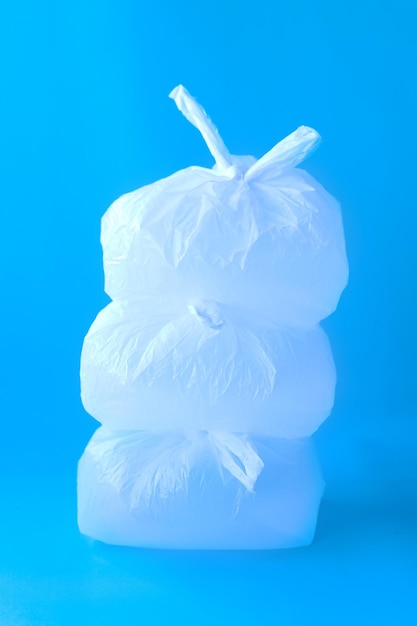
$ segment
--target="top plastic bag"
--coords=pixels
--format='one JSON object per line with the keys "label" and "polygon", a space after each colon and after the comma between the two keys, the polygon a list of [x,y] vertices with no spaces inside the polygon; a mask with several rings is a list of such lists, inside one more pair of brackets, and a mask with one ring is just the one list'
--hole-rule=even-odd
{"label": "top plastic bag", "polygon": [[102,219],[102,240],[106,291],[112,299],[142,302],[148,314],[166,308],[186,311],[191,302],[212,301],[243,309],[255,318],[279,326],[313,326],[333,312],[347,280],[348,272],[341,215],[338,203],[306,172],[296,167],[319,144],[320,136],[312,128],[301,126],[258,160],[250,156],[237,157],[230,155],[217,131],[202,109],[180,85],[170,94],[189,121],[200,130],[216,162],[214,168],[191,167],[121,197],[112,204]]}

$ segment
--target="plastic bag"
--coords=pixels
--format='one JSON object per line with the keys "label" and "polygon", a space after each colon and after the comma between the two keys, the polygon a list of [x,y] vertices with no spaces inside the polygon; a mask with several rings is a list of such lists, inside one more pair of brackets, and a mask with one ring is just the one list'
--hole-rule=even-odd
{"label": "plastic bag", "polygon": [[216,161],[214,169],[191,167],[120,198],[109,208],[102,220],[102,241],[106,291],[112,299],[132,300],[142,298],[149,316],[157,309],[161,295],[180,309],[186,309],[190,299],[209,300],[242,308],[258,317],[280,324],[312,326],[333,312],[347,280],[347,264],[339,205],[310,175],[296,167],[318,144],[320,137],[313,129],[303,126],[280,142],[258,161],[252,157],[230,156],[215,128],[182,86],[170,94],[187,118],[201,130]]}
{"label": "plastic bag", "polygon": [[213,429],[285,437],[303,437],[312,434],[329,414],[333,405],[336,375],[329,342],[323,330],[319,327],[309,330],[285,331],[257,324],[235,311],[207,305],[193,306],[182,315],[160,311],[158,315],[147,317],[143,307],[114,301],[98,315],[84,341],[81,365],[82,399],[86,410],[108,428],[160,431],[176,428],[209,430]]}
{"label": "plastic bag", "polygon": [[318,508],[323,489],[323,481],[311,440],[249,439],[224,432],[201,432],[154,434],[135,431],[114,433],[101,426],[94,434],[79,463],[78,484],[78,524],[84,534],[111,544],[162,548],[235,549],[253,549],[293,547],[310,544],[314,533]]}

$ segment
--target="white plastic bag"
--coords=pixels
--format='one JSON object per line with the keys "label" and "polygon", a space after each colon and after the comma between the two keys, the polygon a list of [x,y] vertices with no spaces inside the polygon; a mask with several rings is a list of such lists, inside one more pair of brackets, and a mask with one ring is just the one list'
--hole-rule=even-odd
{"label": "white plastic bag", "polygon": [[210,300],[229,306],[236,306],[274,323],[309,326],[315,325],[334,310],[347,280],[347,265],[342,224],[338,203],[308,174],[296,167],[316,146],[321,139],[315,130],[302,126],[257,161],[252,157],[234,157],[230,155],[214,127],[182,86],[170,94],[188,119],[201,130],[216,161],[214,169],[191,167],[119,198],[108,210],[102,220],[102,236],[106,290],[111,298],[131,301],[140,298],[147,302],[145,314],[152,315],[162,294],[180,308],[186,309],[191,299]]}
{"label": "white plastic bag", "polygon": [[258,324],[237,311],[204,303],[192,306],[182,314],[162,311],[151,317],[146,315],[146,306],[114,302],[100,312],[84,341],[81,366],[82,400],[88,412],[109,428],[150,430],[155,432],[179,428],[186,429],[223,430],[284,437],[303,437],[312,434],[329,414],[333,405],[336,374],[327,336],[320,327],[309,330],[282,330]]}
{"label": "white plastic bag", "polygon": [[290,547],[310,544],[314,533],[318,508],[323,489],[323,482],[311,440],[250,439],[226,433],[207,433],[201,432],[154,434],[137,431],[113,432],[101,427],[94,434],[78,465],[78,523],[82,533],[110,544],[149,547],[190,549],[268,549]]}

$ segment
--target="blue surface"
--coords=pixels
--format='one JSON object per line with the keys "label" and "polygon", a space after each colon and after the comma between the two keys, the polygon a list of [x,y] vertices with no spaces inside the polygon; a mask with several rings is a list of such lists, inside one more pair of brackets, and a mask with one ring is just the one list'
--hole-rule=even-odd
{"label": "blue surface", "polygon": [[[2,219],[0,254],[2,293],[1,451],[0,626],[88,624],[311,624],[417,624],[417,473],[415,284],[417,215],[415,193],[417,10],[412,0],[349,2],[214,1],[208,4],[194,1],[140,3],[131,1],[54,3],[42,1],[3,4],[0,19],[0,56],[2,60],[1,143]],[[342,201],[351,273],[350,284],[335,315],[324,323],[332,341],[339,377],[335,411],[316,437],[328,486],[320,514],[316,540],[309,549],[259,553],[175,553],[118,549],[88,542],[76,531],[75,464],[96,425],[80,406],[78,368],[82,338],[97,311],[105,304],[99,241],[99,219],[115,197],[190,164],[211,166],[212,160],[198,133],[183,119],[166,95],[181,81],[208,110],[232,153],[260,155],[301,123],[316,127],[325,140],[305,167]]]}

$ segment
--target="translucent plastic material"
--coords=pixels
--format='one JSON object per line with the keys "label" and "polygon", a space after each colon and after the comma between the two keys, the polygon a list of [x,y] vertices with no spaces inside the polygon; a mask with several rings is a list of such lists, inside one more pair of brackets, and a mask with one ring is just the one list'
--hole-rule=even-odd
{"label": "translucent plastic material", "polygon": [[113,301],[97,316],[84,341],[81,363],[81,389],[84,406],[103,426],[94,434],[79,464],[78,485],[79,526],[83,533],[109,543],[164,548],[274,548],[307,545],[313,536],[323,483],[309,436],[321,425],[333,406],[336,375],[329,343],[318,323],[334,310],[349,275],[339,205],[311,176],[296,167],[319,144],[318,132],[303,125],[260,158],[230,155],[212,121],[181,85],[170,94],[188,120],[200,130],[216,162],[212,170],[193,166],[117,199],[103,217],[101,234],[106,290]]}
{"label": "translucent plastic material", "polygon": [[160,311],[152,317],[147,317],[143,307],[113,301],[98,315],[84,342],[81,373],[83,403],[87,410],[106,426],[113,429],[169,430],[174,428],[211,430],[216,429],[286,437],[303,437],[312,434],[332,410],[336,376],[330,347],[324,331],[318,327],[311,330],[281,330],[257,324],[236,311],[205,302],[193,305],[181,315]]}
{"label": "translucent plastic material", "polygon": [[[333,312],[347,280],[347,267],[341,218],[338,203],[307,173],[293,167],[293,163],[306,156],[304,143],[315,131],[303,127],[275,147],[276,152],[284,152],[281,162],[264,157],[245,172],[233,166],[226,170],[212,170],[194,167],[181,171],[165,179],[121,197],[109,208],[102,221],[102,237],[106,290],[111,298],[131,301],[141,297],[147,301],[145,314],[152,314],[161,294],[178,309],[186,309],[192,299],[206,299],[241,308],[257,317],[279,324],[313,326]],[[286,143],[291,143],[292,151],[286,149]]]}
{"label": "translucent plastic material", "polygon": [[[80,529],[84,534],[111,544],[161,548],[236,549],[260,549],[287,548],[309,544],[313,538],[319,504],[323,489],[323,482],[311,440],[254,439],[223,433],[170,433],[158,435],[135,431],[115,433],[102,427],[98,429],[89,443],[79,463],[78,480],[78,521]],[[259,471],[259,476],[254,492],[253,484]]]}

